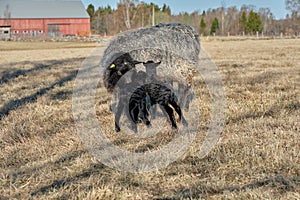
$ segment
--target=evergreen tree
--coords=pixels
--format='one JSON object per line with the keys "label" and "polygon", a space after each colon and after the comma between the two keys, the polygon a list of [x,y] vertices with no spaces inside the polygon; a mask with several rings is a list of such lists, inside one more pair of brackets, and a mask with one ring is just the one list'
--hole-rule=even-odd
{"label": "evergreen tree", "polygon": [[258,32],[262,32],[263,28],[262,21],[259,14],[253,11],[250,11],[248,20],[247,21],[247,28],[249,32],[253,33]]}
{"label": "evergreen tree", "polygon": [[216,33],[216,32],[219,28],[219,23],[217,18],[215,17],[211,26],[210,34]]}
{"label": "evergreen tree", "polygon": [[200,30],[203,35],[206,35],[206,30],[205,32],[206,27],[206,23],[204,19],[204,17],[202,17],[200,23]]}
{"label": "evergreen tree", "polygon": [[170,15],[171,15],[171,11],[170,7],[165,4],[163,4],[162,11],[162,12],[167,14]]}
{"label": "evergreen tree", "polygon": [[242,31],[247,32],[247,16],[245,11],[243,11],[240,21]]}
{"label": "evergreen tree", "polygon": [[87,10],[88,13],[91,19],[93,17],[95,13],[95,9],[93,4],[89,4]]}

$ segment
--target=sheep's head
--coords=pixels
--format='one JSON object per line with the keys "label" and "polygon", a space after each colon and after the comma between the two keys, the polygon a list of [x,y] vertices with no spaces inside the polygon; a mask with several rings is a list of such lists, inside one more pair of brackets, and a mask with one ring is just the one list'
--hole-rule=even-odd
{"label": "sheep's head", "polygon": [[134,68],[135,68],[135,65],[138,64],[143,63],[138,61],[137,61],[132,58],[129,53],[126,53],[119,56],[115,59],[110,64],[106,69],[104,75],[104,84],[108,91],[112,91],[117,83],[124,74]]}

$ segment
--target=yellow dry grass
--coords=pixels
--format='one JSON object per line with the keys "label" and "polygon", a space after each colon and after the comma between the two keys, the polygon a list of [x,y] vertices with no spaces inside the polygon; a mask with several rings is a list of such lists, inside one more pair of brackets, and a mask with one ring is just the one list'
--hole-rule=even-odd
{"label": "yellow dry grass", "polygon": [[[226,123],[219,143],[209,155],[203,159],[199,159],[196,153],[209,124],[210,102],[209,94],[205,85],[200,77],[196,79],[195,86],[197,94],[200,98],[199,107],[201,114],[201,129],[195,141],[186,155],[166,168],[151,173],[133,174],[117,171],[95,161],[85,149],[77,135],[72,114],[72,90],[76,73],[85,57],[89,55],[95,45],[90,43],[16,42],[0,42],[0,194],[0,199],[300,199],[300,133],[299,117],[300,113],[300,39],[288,40],[251,40],[237,41],[205,40],[201,43],[215,62],[219,69],[224,82],[227,98],[227,110]],[[99,102],[104,102],[97,106],[97,112],[100,122],[106,125],[110,138],[124,148],[135,151],[141,151],[150,146],[155,147],[167,143],[171,135],[158,135],[159,139],[154,137],[142,143],[122,134],[117,135],[112,130],[112,117],[108,109],[107,99],[101,98],[103,91],[98,91]]]}

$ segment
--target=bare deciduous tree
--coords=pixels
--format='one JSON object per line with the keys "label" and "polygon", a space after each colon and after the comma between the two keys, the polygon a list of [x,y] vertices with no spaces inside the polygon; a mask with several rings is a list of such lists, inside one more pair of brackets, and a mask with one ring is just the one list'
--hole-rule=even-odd
{"label": "bare deciduous tree", "polygon": [[120,0],[118,7],[122,9],[123,12],[124,22],[127,29],[131,29],[132,27],[132,22],[135,18],[137,14],[137,12],[139,8],[139,0]]}
{"label": "bare deciduous tree", "polygon": [[296,13],[296,15],[300,13],[300,0],[285,0],[286,8],[287,10],[291,11],[292,15]]}
{"label": "bare deciduous tree", "polygon": [[260,16],[262,20],[263,28],[263,32],[266,33],[273,31],[271,30],[270,30],[272,23],[273,19],[273,15],[270,8],[260,8],[259,11]]}

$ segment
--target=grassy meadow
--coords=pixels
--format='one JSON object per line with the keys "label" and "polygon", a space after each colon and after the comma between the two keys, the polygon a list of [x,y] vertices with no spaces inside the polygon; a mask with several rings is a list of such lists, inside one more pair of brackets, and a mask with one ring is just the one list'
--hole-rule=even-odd
{"label": "grassy meadow", "polygon": [[[0,199],[210,199],[300,199],[300,39],[266,40],[252,40],[204,39],[200,42],[219,69],[225,87],[227,100],[226,122],[219,142],[206,158],[198,159],[197,152],[209,125],[210,117],[210,95],[200,76],[195,78],[195,91],[200,98],[198,103],[201,116],[201,127],[195,141],[185,155],[167,167],[154,172],[133,174],[115,170],[96,161],[89,153],[81,142],[77,134],[72,112],[72,91],[77,72],[85,58],[90,54],[97,44],[81,42],[0,42]],[[109,100],[99,90],[98,95],[97,115],[100,121],[110,132],[109,138],[116,141],[115,144],[132,151],[145,149],[151,145],[157,147],[168,143],[173,136],[168,133],[158,135],[142,142],[132,140],[128,135],[114,133],[112,123],[113,117],[108,108]]]}

